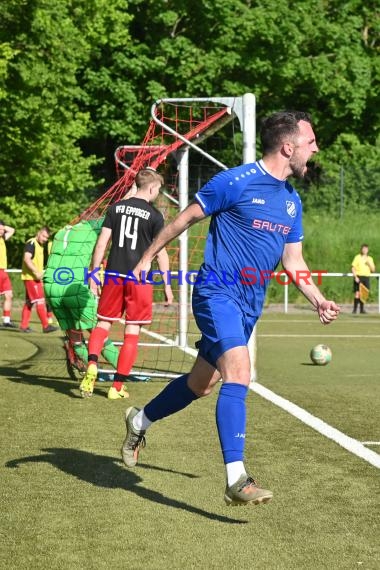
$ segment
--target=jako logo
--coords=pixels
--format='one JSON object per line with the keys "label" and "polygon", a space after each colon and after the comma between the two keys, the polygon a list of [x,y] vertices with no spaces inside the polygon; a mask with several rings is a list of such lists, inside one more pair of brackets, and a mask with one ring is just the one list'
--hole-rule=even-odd
{"label": "jako logo", "polygon": [[257,204],[265,204],[265,200],[260,198],[253,198],[252,201],[252,203]]}

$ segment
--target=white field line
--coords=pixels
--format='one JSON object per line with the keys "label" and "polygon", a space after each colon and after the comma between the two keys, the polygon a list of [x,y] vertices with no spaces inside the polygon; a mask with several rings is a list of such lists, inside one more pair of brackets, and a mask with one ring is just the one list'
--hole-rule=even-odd
{"label": "white field line", "polygon": [[259,338],[265,337],[266,338],[321,338],[323,335],[323,338],[380,338],[380,335],[374,335],[352,334],[327,334],[322,333],[318,334],[266,334],[260,332],[258,335]]}
{"label": "white field line", "polygon": [[380,455],[373,451],[368,449],[360,442],[346,435],[308,412],[302,408],[269,390],[257,382],[250,383],[250,389],[261,396],[289,413],[307,425],[339,445],[351,453],[363,459],[375,467],[380,468]]}
{"label": "white field line", "polygon": [[[282,319],[260,318],[259,322],[260,326],[267,324],[276,323],[289,324],[287,323],[317,324],[320,322],[316,316],[314,318],[306,319],[296,319],[286,318]],[[379,319],[360,319],[354,318],[353,321],[346,321],[338,320],[336,325],[333,326],[345,325],[349,322],[351,326],[354,322],[354,326],[363,325],[369,326],[372,325],[379,326]]]}
{"label": "white field line", "polygon": [[360,442],[364,445],[371,445],[376,446],[380,445],[380,441],[362,441],[364,442]]}
{"label": "white field line", "polygon": [[196,357],[198,352],[197,350],[187,346],[185,347],[180,347],[178,344],[178,340],[171,340],[164,336],[149,330],[142,327],[141,330],[143,332],[149,336],[156,339],[161,341],[166,344],[170,346],[174,346],[186,353],[194,357]]}
{"label": "white field line", "polygon": [[[363,459],[375,467],[380,468],[380,455],[371,450],[367,449],[361,442],[349,437],[303,409],[282,397],[277,395],[257,382],[250,383],[250,389],[289,413],[317,431],[326,437],[332,440],[345,449]],[[196,357],[198,351],[189,347],[182,347],[178,346],[177,342],[166,338],[166,337],[143,328],[141,330],[148,335],[169,345],[176,346],[181,350],[190,355]],[[267,335],[270,336],[291,336],[289,335]]]}
{"label": "white field line", "polygon": [[365,374],[345,374],[345,377],[348,378],[366,378],[371,377],[369,378],[377,377],[380,372],[376,373],[378,374],[371,373]]}

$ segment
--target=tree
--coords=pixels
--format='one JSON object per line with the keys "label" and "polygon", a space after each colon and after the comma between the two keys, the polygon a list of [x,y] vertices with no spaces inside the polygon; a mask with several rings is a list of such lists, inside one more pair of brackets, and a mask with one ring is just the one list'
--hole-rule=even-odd
{"label": "tree", "polygon": [[[2,102],[0,109],[0,131],[3,149],[0,158],[0,182],[2,195],[1,208],[3,216],[15,222],[19,229],[14,240],[20,244],[43,223],[57,229],[78,214],[89,201],[99,182],[93,177],[92,168],[99,161],[94,154],[85,156],[81,143],[90,137],[94,131],[91,116],[85,105],[87,94],[80,85],[98,45],[110,41],[103,34],[105,23],[111,28],[112,20],[121,28],[126,5],[120,0],[114,4],[111,11],[104,0],[81,1],[41,0],[21,2],[6,0],[1,23],[0,95]],[[113,115],[109,112],[109,121]]]}
{"label": "tree", "polygon": [[[142,93],[149,90],[153,97],[176,96],[241,95],[248,91],[256,93],[258,118],[281,108],[297,108],[309,111],[312,115],[322,150],[307,182],[308,188],[325,184],[323,201],[329,206],[336,197],[335,190],[328,182],[337,175],[334,163],[347,164],[352,160],[354,150],[359,151],[362,162],[368,153],[370,164],[379,159],[380,57],[380,22],[378,5],[371,1],[351,0],[343,3],[337,0],[322,1],[304,0],[295,2],[287,0],[265,0],[261,2],[234,0],[147,0],[130,6],[133,17],[133,37],[143,45],[151,60],[156,75],[142,87]],[[379,190],[379,180],[376,172],[372,180]]]}
{"label": "tree", "polygon": [[0,160],[1,215],[14,221],[19,228],[18,239],[22,241],[39,220],[58,229],[114,181],[113,151],[120,144],[139,144],[148,124],[150,107],[157,98],[168,97],[240,96],[249,91],[256,94],[258,119],[277,109],[300,108],[312,113],[321,151],[306,183],[305,209],[315,207],[316,187],[320,204],[330,210],[336,200],[340,168],[345,168],[348,204],[357,205],[355,186],[358,178],[350,174],[352,162],[372,173],[369,179],[361,180],[363,205],[379,197],[378,169],[372,167],[379,163],[380,91],[380,21],[378,3],[372,0],[261,0],[113,0],[3,0],[0,25],[0,133],[2,144]]}

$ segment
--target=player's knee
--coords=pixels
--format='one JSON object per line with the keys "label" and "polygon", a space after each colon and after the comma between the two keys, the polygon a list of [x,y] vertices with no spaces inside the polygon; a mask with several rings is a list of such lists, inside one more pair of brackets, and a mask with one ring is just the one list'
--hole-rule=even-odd
{"label": "player's knee", "polygon": [[227,374],[223,377],[223,381],[229,383],[241,384],[242,385],[248,387],[251,381],[251,377],[250,372],[246,371],[240,373],[240,374],[236,373],[230,374],[232,375]]}
{"label": "player's knee", "polygon": [[98,328],[104,329],[106,332],[110,331],[112,324],[112,322],[99,319],[96,326]]}
{"label": "player's knee", "polygon": [[199,398],[205,397],[211,394],[215,385],[219,379],[219,375],[215,374],[211,380],[202,378],[204,379],[197,378],[190,376],[188,382],[188,386],[191,391]]}
{"label": "player's knee", "polygon": [[200,398],[210,395],[213,389],[208,387],[206,388],[200,388],[192,389],[192,390],[197,397]]}
{"label": "player's knee", "polygon": [[70,340],[75,344],[81,344],[83,341],[83,335],[82,331],[74,329],[69,329],[66,333]]}

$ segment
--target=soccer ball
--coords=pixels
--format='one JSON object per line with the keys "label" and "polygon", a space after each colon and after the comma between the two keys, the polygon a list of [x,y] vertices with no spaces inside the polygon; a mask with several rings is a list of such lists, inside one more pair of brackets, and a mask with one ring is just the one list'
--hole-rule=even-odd
{"label": "soccer ball", "polygon": [[322,344],[320,344],[313,347],[310,353],[310,357],[313,363],[317,365],[327,365],[331,361],[332,357],[332,353],[331,349],[327,346]]}

